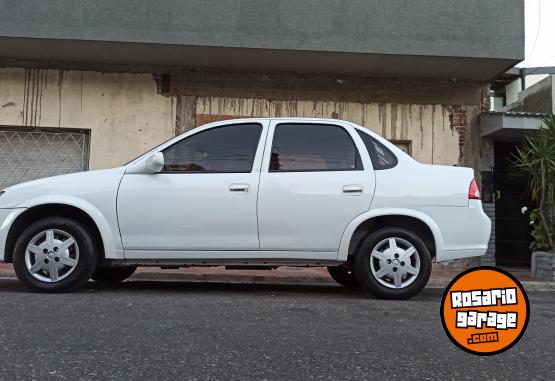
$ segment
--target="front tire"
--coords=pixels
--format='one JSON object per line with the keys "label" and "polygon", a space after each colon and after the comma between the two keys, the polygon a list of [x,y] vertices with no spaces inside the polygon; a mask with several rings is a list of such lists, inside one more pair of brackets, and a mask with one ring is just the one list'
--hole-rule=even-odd
{"label": "front tire", "polygon": [[92,235],[86,227],[77,221],[63,217],[47,217],[37,221],[24,230],[17,240],[14,249],[14,269],[17,276],[27,288],[36,292],[66,292],[81,287],[90,279],[96,268],[98,256],[98,250]]}
{"label": "front tire", "polygon": [[116,283],[121,282],[127,279],[133,275],[136,270],[136,267],[98,267],[92,276],[92,278],[95,282],[102,283]]}
{"label": "front tire", "polygon": [[354,270],[362,288],[380,298],[389,299],[407,299],[417,294],[424,288],[428,281],[431,273],[431,257],[428,249],[420,237],[411,231],[403,228],[392,227],[381,229],[372,233],[365,238],[354,257]]}

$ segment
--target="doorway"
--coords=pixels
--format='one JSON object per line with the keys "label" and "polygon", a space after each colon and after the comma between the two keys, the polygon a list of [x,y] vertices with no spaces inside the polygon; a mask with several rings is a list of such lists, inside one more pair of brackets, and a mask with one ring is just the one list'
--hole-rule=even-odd
{"label": "doorway", "polygon": [[494,191],[495,201],[495,225],[496,265],[501,266],[509,266],[530,267],[531,253],[530,246],[530,235],[529,214],[522,214],[521,210],[525,205],[529,210],[533,207],[530,202],[526,179],[515,176],[512,167],[512,162],[518,143],[510,142],[495,142],[494,147]]}

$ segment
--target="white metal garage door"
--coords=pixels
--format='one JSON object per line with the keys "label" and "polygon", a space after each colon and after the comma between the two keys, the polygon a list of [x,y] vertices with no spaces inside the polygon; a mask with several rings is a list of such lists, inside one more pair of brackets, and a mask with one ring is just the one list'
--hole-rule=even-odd
{"label": "white metal garage door", "polygon": [[39,178],[87,170],[88,166],[90,136],[88,131],[78,130],[28,129],[9,127],[0,127],[0,189],[19,183]]}

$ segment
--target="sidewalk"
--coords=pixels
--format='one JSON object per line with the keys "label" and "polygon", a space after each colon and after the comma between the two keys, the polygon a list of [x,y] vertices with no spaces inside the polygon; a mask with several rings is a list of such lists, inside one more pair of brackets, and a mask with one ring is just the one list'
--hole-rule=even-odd
{"label": "sidewalk", "polygon": [[[338,285],[329,275],[326,268],[322,267],[282,267],[272,270],[227,270],[222,266],[215,267],[196,267],[165,270],[155,267],[140,267],[131,279],[138,280],[176,281],[203,282],[256,283],[275,284],[299,284],[322,285]],[[444,288],[461,270],[454,270],[438,264],[434,264],[430,280],[427,287],[432,288]],[[534,281],[530,278],[529,273],[519,271],[514,274],[523,284],[527,291],[555,291],[555,282],[548,282]],[[0,264],[0,278],[14,278],[13,266],[9,264]]]}

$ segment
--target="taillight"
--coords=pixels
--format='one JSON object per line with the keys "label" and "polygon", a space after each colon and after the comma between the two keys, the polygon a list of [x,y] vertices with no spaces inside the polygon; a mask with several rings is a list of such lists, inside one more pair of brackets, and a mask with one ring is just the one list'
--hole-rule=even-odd
{"label": "taillight", "polygon": [[471,199],[480,200],[481,198],[480,192],[477,185],[476,181],[473,179],[470,184],[469,189],[469,199]]}

